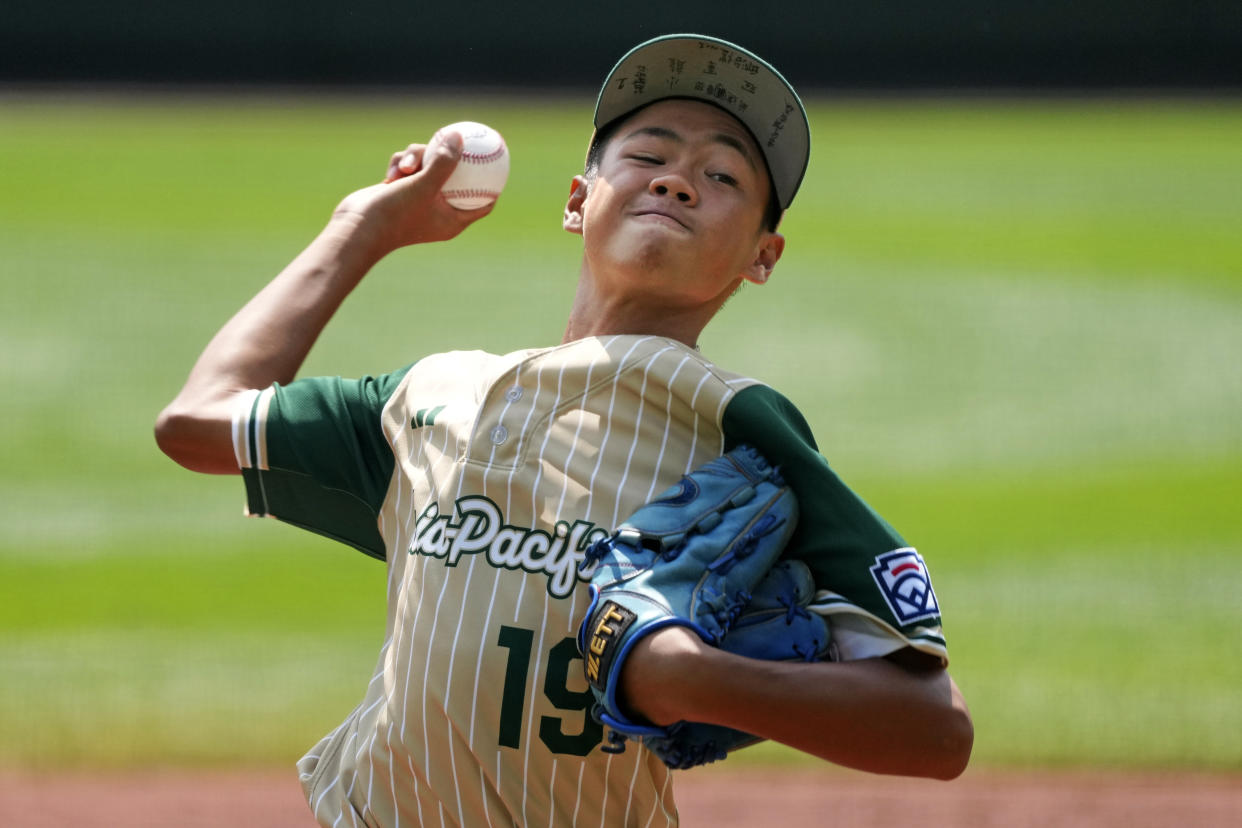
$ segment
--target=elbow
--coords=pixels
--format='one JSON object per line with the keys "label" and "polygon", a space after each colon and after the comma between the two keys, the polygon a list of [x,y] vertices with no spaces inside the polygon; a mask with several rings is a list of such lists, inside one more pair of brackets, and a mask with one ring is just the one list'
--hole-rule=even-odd
{"label": "elbow", "polygon": [[934,740],[934,760],[927,763],[927,777],[947,781],[958,778],[966,769],[972,754],[974,741],[974,727],[970,711],[960,690],[948,673],[943,671],[936,678],[938,689],[936,693],[940,700],[930,720],[935,721]]}
{"label": "elbow", "polygon": [[969,714],[964,708],[954,707],[942,723],[937,761],[928,764],[928,775],[932,778],[947,781],[955,779],[961,775],[967,767],[973,750],[974,732],[973,723]]}
{"label": "elbow", "polygon": [[205,451],[209,426],[204,419],[174,400],[157,415],[154,427],[155,442],[163,453],[182,467],[196,472],[217,473],[236,470],[221,466],[213,454]]}
{"label": "elbow", "polygon": [[184,412],[179,410],[175,401],[162,410],[156,419],[154,427],[154,437],[157,445],[164,454],[179,464],[186,466],[189,459],[189,444],[188,435],[192,429],[192,419]]}

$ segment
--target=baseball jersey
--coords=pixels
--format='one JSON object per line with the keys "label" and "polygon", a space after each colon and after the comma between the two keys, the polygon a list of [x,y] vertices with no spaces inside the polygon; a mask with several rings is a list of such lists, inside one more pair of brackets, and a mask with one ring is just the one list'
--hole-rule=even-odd
{"label": "baseball jersey", "polygon": [[800,524],[784,554],[807,561],[818,583],[816,609],[833,617],[834,642],[845,658],[881,655],[907,645],[945,658],[939,611],[923,559],[837,477],[818,451],[803,417],[788,400],[758,381],[721,370],[685,344],[652,335],[586,338],[555,347],[509,353],[457,352],[433,355],[393,374],[359,379],[311,378],[243,395],[234,417],[234,443],[252,515],[272,516],[346,543],[387,563],[387,627],[374,674],[360,705],[298,763],[310,807],[322,825],[675,825],[678,821],[668,769],[635,742],[623,754],[604,753],[574,637],[587,605],[587,587],[576,571],[586,548],[687,472],[747,441],[781,466],[800,501]]}

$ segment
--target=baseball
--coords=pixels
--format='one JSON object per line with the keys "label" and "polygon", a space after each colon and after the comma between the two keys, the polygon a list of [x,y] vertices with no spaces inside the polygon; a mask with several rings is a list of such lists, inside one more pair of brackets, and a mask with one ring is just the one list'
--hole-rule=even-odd
{"label": "baseball", "polygon": [[508,177],[510,162],[508,150],[503,138],[497,131],[481,123],[465,121],[442,127],[435,135],[433,142],[445,131],[456,131],[462,136],[463,146],[460,162],[441,190],[447,201],[452,207],[463,210],[477,209],[493,202],[501,193]]}

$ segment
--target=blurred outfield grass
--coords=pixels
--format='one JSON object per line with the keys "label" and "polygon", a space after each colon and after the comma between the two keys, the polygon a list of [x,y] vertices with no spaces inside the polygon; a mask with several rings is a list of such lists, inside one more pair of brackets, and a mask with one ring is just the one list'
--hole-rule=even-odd
{"label": "blurred outfield grass", "polygon": [[[802,406],[832,464],[931,560],[958,680],[976,716],[976,763],[1242,769],[1242,668],[1236,636],[1242,625],[1242,103],[1203,101],[812,101],[813,161],[805,186],[783,227],[790,245],[771,285],[743,290],[704,336],[704,352],[726,366],[765,378]],[[104,765],[292,762],[360,700],[381,640],[383,567],[349,550],[273,522],[241,520],[241,483],[182,472],[157,452],[150,425],[214,330],[311,238],[341,195],[379,178],[389,152],[456,119],[486,120],[506,134],[515,159],[509,188],[493,216],[450,244],[401,252],[379,266],[329,327],[303,372],[354,375],[389,370],[432,350],[473,346],[502,351],[558,341],[576,273],[578,240],[558,230],[563,200],[587,139],[590,100],[91,97],[0,97],[0,377],[8,391],[0,401],[0,765]],[[742,754],[756,761],[797,761],[791,753],[765,746]]]}

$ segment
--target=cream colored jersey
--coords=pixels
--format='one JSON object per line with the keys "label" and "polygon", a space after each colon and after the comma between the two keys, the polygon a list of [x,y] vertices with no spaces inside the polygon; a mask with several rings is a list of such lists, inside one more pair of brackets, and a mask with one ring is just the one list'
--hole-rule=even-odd
{"label": "cream colored jersey", "polygon": [[310,807],[322,825],[676,825],[670,771],[638,744],[619,755],[604,752],[574,638],[588,599],[576,570],[587,547],[684,474],[741,442],[751,442],[784,468],[805,515],[786,554],[807,560],[817,577],[820,609],[838,616],[847,651],[855,658],[911,645],[944,657],[939,611],[922,558],[836,478],[820,455],[796,409],[764,384],[721,370],[685,345],[659,337],[618,336],[502,355],[462,351],[431,356],[396,374],[358,380],[312,379],[251,393],[237,411],[233,436],[252,514],[273,516],[340,540],[388,562],[385,640],[366,697],[344,722],[298,764]]}

